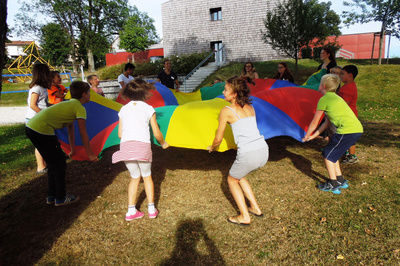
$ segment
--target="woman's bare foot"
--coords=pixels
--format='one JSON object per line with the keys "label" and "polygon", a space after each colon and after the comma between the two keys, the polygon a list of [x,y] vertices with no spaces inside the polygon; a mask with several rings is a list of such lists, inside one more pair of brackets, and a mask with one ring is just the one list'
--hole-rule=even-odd
{"label": "woman's bare foot", "polygon": [[246,219],[244,219],[239,215],[240,216],[236,216],[230,217],[228,218],[228,222],[240,225],[250,225],[250,218]]}
{"label": "woman's bare foot", "polygon": [[249,213],[254,214],[252,215],[259,216],[257,217],[263,216],[261,209],[257,208],[259,209],[249,207],[248,209]]}

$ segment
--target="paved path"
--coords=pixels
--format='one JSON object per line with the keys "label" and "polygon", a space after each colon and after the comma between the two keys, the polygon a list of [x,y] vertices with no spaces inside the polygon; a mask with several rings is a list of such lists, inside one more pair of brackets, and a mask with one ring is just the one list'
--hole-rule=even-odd
{"label": "paved path", "polygon": [[0,107],[0,125],[5,125],[23,123],[25,122],[25,115],[27,107],[23,106],[24,107]]}

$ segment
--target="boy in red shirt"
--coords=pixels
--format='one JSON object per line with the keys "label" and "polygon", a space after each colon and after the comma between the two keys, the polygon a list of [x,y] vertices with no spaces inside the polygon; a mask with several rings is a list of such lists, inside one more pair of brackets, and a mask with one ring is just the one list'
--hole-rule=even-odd
{"label": "boy in red shirt", "polygon": [[[337,94],[342,97],[352,110],[358,119],[357,102],[357,98],[358,96],[356,82],[355,84],[354,80],[358,74],[358,68],[354,65],[346,65],[341,69],[340,75],[341,81],[345,84],[341,88],[337,90]],[[344,160],[343,158],[343,163],[353,164],[358,162],[358,158],[355,154],[355,144],[349,148],[349,153],[346,153]]]}

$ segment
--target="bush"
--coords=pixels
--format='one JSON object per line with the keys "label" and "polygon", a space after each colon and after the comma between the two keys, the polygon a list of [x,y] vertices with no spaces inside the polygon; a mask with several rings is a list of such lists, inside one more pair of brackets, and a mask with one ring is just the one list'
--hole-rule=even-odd
{"label": "bush", "polygon": [[[200,62],[208,56],[210,52],[208,50],[207,52],[197,53],[187,55],[175,56],[168,57],[169,60],[171,60],[172,66],[173,71],[178,75],[186,75],[190,73]],[[164,60],[159,60],[155,62],[140,63],[136,63],[135,66],[134,76],[156,76],[163,68],[163,64]],[[116,79],[123,71],[125,64],[120,64],[102,68],[98,70],[98,75],[101,80]],[[207,63],[214,61],[214,56],[211,56]]]}
{"label": "bush", "polygon": [[119,65],[114,65],[102,68],[97,71],[97,73],[99,77],[100,80],[110,80],[117,79],[118,77],[123,71],[125,64],[117,64]]}
{"label": "bush", "polygon": [[309,47],[304,47],[306,48],[302,48],[301,51],[301,58],[303,59],[312,58],[312,49]]}

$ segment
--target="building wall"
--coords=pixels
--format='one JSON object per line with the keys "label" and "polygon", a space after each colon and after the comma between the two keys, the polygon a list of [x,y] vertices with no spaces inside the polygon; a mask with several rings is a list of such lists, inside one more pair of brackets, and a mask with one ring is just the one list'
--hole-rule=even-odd
{"label": "building wall", "polygon": [[[275,51],[261,39],[262,35],[260,31],[265,29],[263,21],[266,15],[267,11],[274,8],[279,0],[174,0],[170,0],[162,5],[162,18],[164,50],[165,56],[185,54],[210,50],[210,42],[222,41],[226,52],[224,57],[229,61],[261,61],[282,58],[285,56],[280,55]],[[211,21],[210,14],[210,8],[222,8],[222,20],[216,21]]]}
{"label": "building wall", "polygon": [[[354,54],[354,59],[370,59],[372,52],[374,46],[373,58],[376,59],[379,57],[379,43],[380,39],[379,36],[376,36],[375,41],[375,46],[374,43],[374,33],[364,33],[360,34],[352,34],[342,35],[337,38],[337,41],[341,48],[346,50]],[[385,53],[385,37],[383,40],[382,58],[385,58],[386,54]],[[334,37],[330,37],[327,41],[334,41]]]}

